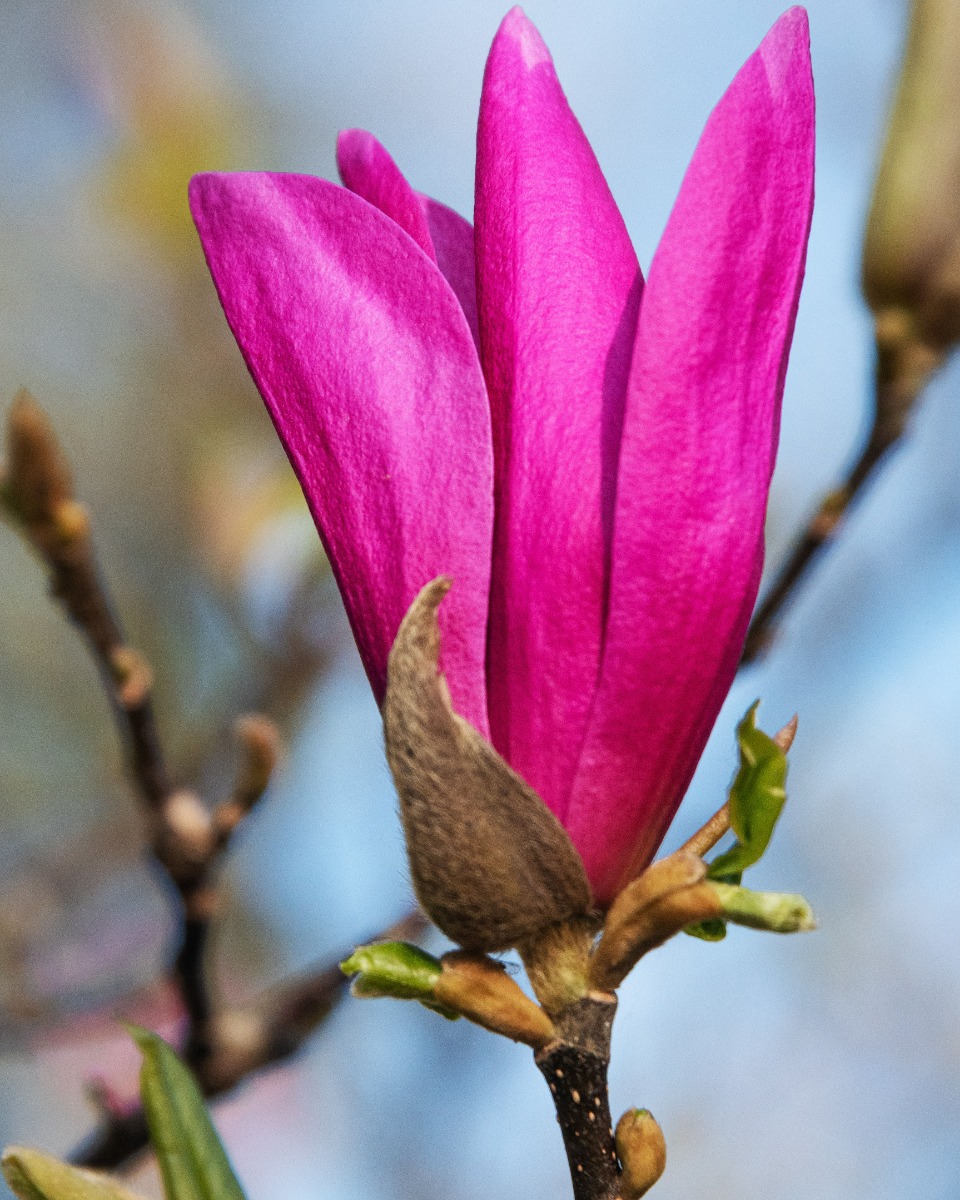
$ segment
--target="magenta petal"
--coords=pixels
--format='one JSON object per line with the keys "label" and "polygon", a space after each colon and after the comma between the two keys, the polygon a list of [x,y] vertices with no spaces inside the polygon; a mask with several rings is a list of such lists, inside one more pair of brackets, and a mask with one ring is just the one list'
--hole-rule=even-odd
{"label": "magenta petal", "polygon": [[472,225],[454,210],[418,192],[418,197],[424,209],[439,268],[449,283],[461,304],[475,341],[479,346],[479,334],[474,233]]}
{"label": "magenta petal", "polygon": [[459,304],[437,268],[391,220],[344,189],[312,177],[277,174],[198,175],[190,184],[191,207],[225,313],[299,477],[337,577],[359,648],[378,700],[383,698],[388,652],[405,611],[426,582],[444,572],[455,580],[443,629],[443,663],[456,709],[482,732],[487,730],[484,667],[492,527],[492,456],[488,403],[476,350]]}
{"label": "magenta petal", "polygon": [[345,186],[392,219],[414,240],[431,260],[437,260],[426,216],[420,199],[386,149],[372,134],[360,129],[348,129],[340,132],[337,139],[337,161],[339,173]]}
{"label": "magenta petal", "polygon": [[489,701],[493,743],[562,821],[598,674],[606,588],[617,450],[642,277],[626,229],[589,145],[562,92],[547,49],[532,25],[517,7],[506,16],[494,40],[484,78],[478,137],[476,226],[482,357],[491,398],[497,477],[497,503],[489,659]]}
{"label": "magenta petal", "polygon": [[814,109],[806,14],[795,7],[782,18],[742,69],[707,123],[651,268],[642,302],[624,426],[618,482],[609,616],[602,675],[566,823],[600,902],[608,902],[623,883],[650,860],[681,800],[736,669],[761,573],[765,506],[775,456],[783,381],[801,284],[813,199]]}
{"label": "magenta petal", "polygon": [[340,132],[337,143],[337,158],[340,175],[346,187],[379,209],[397,223],[440,268],[460,302],[475,340],[479,339],[478,331],[473,229],[470,223],[450,208],[414,190],[386,149],[372,134],[357,128]]}

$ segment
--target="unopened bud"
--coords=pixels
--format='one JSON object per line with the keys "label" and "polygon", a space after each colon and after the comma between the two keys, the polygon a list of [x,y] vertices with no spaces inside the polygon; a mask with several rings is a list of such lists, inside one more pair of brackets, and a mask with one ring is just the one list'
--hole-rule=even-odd
{"label": "unopened bud", "polygon": [[236,801],[247,810],[258,802],[266,789],[281,756],[282,744],[280,734],[275,724],[268,718],[259,714],[250,714],[240,717],[236,722],[235,731],[244,755],[244,759],[236,790]]}
{"label": "unopened bud", "polygon": [[37,538],[42,537],[41,526],[52,527],[55,513],[60,506],[73,498],[73,485],[70,469],[49,419],[30,393],[23,388],[15,398],[8,417],[8,459],[4,489],[7,505]]}
{"label": "unopened bud", "polygon": [[186,789],[172,793],[164,802],[161,814],[161,838],[168,853],[185,866],[190,867],[204,863],[210,856],[213,843],[213,830],[211,815],[198,796]]}
{"label": "unopened bud", "polygon": [[666,1144],[661,1128],[647,1109],[631,1109],[624,1113],[617,1125],[615,1133],[617,1152],[622,1165],[622,1176],[619,1189],[624,1200],[638,1200],[662,1177],[666,1164]]}
{"label": "unopened bud", "polygon": [[281,736],[275,724],[268,718],[259,714],[241,716],[235,723],[235,733],[241,749],[242,758],[233,794],[230,799],[217,805],[214,816],[218,836],[225,840],[256,804],[262,799],[281,756],[282,748]]}
{"label": "unopened bud", "polygon": [[423,908],[440,929],[464,949],[491,953],[520,945],[556,923],[590,914],[592,898],[583,864],[568,835],[546,805],[469,723],[455,713],[438,664],[440,638],[436,612],[451,582],[441,577],[428,584],[413,602],[400,627],[389,658],[384,723],[387,756],[398,793],[414,889]]}
{"label": "unopened bud", "polygon": [[88,511],[84,505],[74,500],[67,500],[58,505],[54,510],[52,515],[54,528],[57,536],[63,544],[70,544],[78,542],[90,536],[90,519]]}
{"label": "unopened bud", "polygon": [[960,339],[960,70],[960,7],[955,0],[913,0],[905,57],[871,205],[863,254],[863,291],[875,317],[878,354],[878,424],[888,423],[891,437],[899,433],[912,402],[948,349]]}
{"label": "unopened bud", "polygon": [[110,663],[117,686],[117,697],[123,709],[130,710],[140,707],[148,697],[153,685],[152,671],[146,660],[133,648],[121,645],[113,650],[110,657]]}
{"label": "unopened bud", "polygon": [[443,1005],[491,1031],[538,1049],[550,1042],[556,1035],[555,1027],[546,1012],[525,994],[500,963],[485,956],[454,952],[444,955],[441,960],[442,972],[434,987],[434,997]]}
{"label": "unopened bud", "polygon": [[608,912],[602,935],[591,961],[589,978],[591,987],[603,991],[613,990],[620,984],[642,955],[690,923],[685,918],[691,907],[699,913],[705,902],[717,907],[710,894],[696,888],[705,877],[707,868],[699,856],[682,849],[656,862],[618,894]]}
{"label": "unopened bud", "polygon": [[360,947],[340,965],[344,974],[355,976],[351,992],[362,999],[386,997],[417,1001],[450,1019],[463,1017],[494,1032],[538,1049],[551,1041],[557,1034],[548,1015],[523,992],[501,964],[485,956],[458,952],[447,953],[440,961],[414,945],[400,942],[386,942]]}

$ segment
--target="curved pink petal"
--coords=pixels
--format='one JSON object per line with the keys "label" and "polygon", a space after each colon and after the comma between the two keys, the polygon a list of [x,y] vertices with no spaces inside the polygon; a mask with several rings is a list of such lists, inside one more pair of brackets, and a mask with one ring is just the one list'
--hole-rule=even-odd
{"label": "curved pink petal", "polygon": [[609,565],[609,544],[617,451],[642,278],[625,227],[587,140],[565,99],[548,52],[534,26],[517,7],[505,17],[492,46],[484,78],[478,136],[476,227],[482,358],[492,403],[497,488],[488,683],[492,734],[495,745],[562,821],[598,674]]}
{"label": "curved pink petal", "polygon": [[805,12],[795,7],[780,20],[738,75],[708,121],[653,262],[641,307],[619,466],[610,604],[602,675],[566,824],[601,903],[649,861],[677,809],[733,677],[759,583],[762,562],[764,513],[777,442],[782,387],[801,283],[813,198],[814,107]]}
{"label": "curved pink petal", "polygon": [[391,220],[344,189],[313,177],[277,174],[198,175],[190,185],[191,208],[227,318],[297,472],[333,566],[367,672],[379,701],[383,697],[387,655],[405,610],[425,583],[444,572],[455,580],[444,630],[443,663],[457,710],[482,732],[487,728],[484,665],[492,527],[492,457],[488,402],[475,347],[459,304],[437,268]]}
{"label": "curved pink petal", "polygon": [[455,210],[421,193],[417,193],[424,210],[435,251],[437,264],[458,298],[477,345],[479,346],[479,331],[474,232],[473,226]]}
{"label": "curved pink petal", "polygon": [[479,340],[476,293],[476,277],[473,230],[471,224],[450,208],[414,190],[386,149],[372,134],[357,128],[340,132],[337,142],[337,159],[339,172],[345,186],[379,209],[401,226],[439,267],[459,299],[475,340]]}
{"label": "curved pink petal", "polygon": [[420,247],[434,263],[437,258],[423,205],[390,154],[372,134],[360,129],[347,129],[338,134],[336,152],[338,169],[344,185],[395,221]]}

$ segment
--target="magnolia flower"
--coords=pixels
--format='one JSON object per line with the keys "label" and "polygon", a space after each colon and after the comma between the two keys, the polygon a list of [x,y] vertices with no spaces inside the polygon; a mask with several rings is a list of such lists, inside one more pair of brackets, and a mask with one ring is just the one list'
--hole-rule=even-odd
{"label": "magnolia flower", "polygon": [[786,13],[743,67],[707,123],[645,281],[624,224],[584,133],[570,110],[543,40],[518,7],[506,16],[493,42],[484,78],[478,136],[475,226],[412,188],[383,147],[368,133],[348,130],[337,143],[343,187],[309,176],[269,173],[200,175],[191,182],[191,207],[226,315],[298,475],[333,567],[375,696],[383,701],[388,654],[402,617],[424,584],[443,573],[455,583],[441,610],[442,666],[455,707],[540,796],[570,835],[600,906],[649,862],[677,809],[736,670],[762,570],[764,513],[777,442],[780,403],[812,209],[813,103],[806,15],[799,7]]}

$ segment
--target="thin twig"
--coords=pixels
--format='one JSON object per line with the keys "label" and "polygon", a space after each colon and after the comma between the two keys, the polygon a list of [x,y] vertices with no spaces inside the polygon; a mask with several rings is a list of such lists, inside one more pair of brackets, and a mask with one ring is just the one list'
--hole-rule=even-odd
{"label": "thin twig", "polygon": [[9,460],[3,489],[5,504],[31,546],[38,552],[50,572],[51,592],[85,640],[101,675],[127,755],[131,779],[147,808],[157,811],[171,787],[157,731],[152,702],[150,672],[145,662],[127,644],[109,598],[98,573],[92,547],[88,513],[74,498],[71,471],[46,415],[26,391],[20,391],[11,409],[8,428]]}
{"label": "thin twig", "polygon": [[[196,794],[171,784],[151,703],[152,674],[148,663],[127,643],[95,561],[88,513],[75,497],[69,465],[47,417],[28,393],[19,393],[10,412],[7,469],[0,481],[0,504],[44,562],[51,576],[51,590],[87,643],[104,682],[126,753],[129,776],[147,815],[150,851],[178,911],[180,934],[170,970],[187,1022],[181,1053],[209,1097],[229,1091],[252,1074],[295,1053],[344,991],[346,982],[336,962],[281,986],[247,1010],[224,1010],[215,1003],[208,986],[206,964],[211,921],[220,902],[216,876],[236,828],[264,794],[281,752],[279,734],[270,720],[258,715],[242,717],[234,727],[241,749],[241,764],[231,796],[211,810]],[[78,1161],[102,1167],[118,1167],[148,1144],[143,1112],[115,1104],[100,1090],[101,1125],[77,1154]],[[427,922],[417,910],[380,936],[410,938],[422,934]]]}
{"label": "thin twig", "polygon": [[95,559],[89,515],[74,495],[72,475],[64,453],[45,413],[27,392],[21,390],[11,409],[8,427],[8,464],[3,486],[4,504],[25,538],[42,559],[50,574],[51,592],[84,639],[100,673],[126,753],[128,775],[147,813],[152,853],[163,874],[172,883],[176,901],[183,914],[183,931],[172,969],[188,1018],[188,1044],[196,1048],[203,1044],[212,1009],[204,971],[204,948],[211,909],[211,874],[221,848],[211,837],[211,818],[198,799],[173,789],[156,723],[152,700],[152,673],[148,663],[128,645]]}
{"label": "thin twig", "polygon": [[702,858],[706,854],[721,840],[730,829],[729,803],[725,804],[693,835],[680,847],[684,851],[689,851]]}
{"label": "thin twig", "polygon": [[[228,1093],[260,1071],[283,1062],[297,1053],[347,989],[347,981],[338,964],[348,951],[336,960],[276,987],[251,1006],[223,1012],[213,1022],[213,1041],[200,1069],[194,1067],[203,1092],[209,1099]],[[104,1170],[121,1168],[148,1146],[148,1134],[142,1109],[138,1106],[126,1109],[102,1102],[100,1127],[73,1153],[70,1160],[78,1165]],[[428,922],[415,910],[372,940],[412,940],[422,935]]]}
{"label": "thin twig", "polygon": [[920,344],[888,348],[878,339],[874,416],[864,447],[839,486],[824,496],[771,583],[751,622],[741,659],[741,666],[749,664],[763,656],[774,641],[784,609],[822,548],[833,539],[842,520],[888,453],[902,440],[910,416],[926,384],[943,360],[943,354]]}

